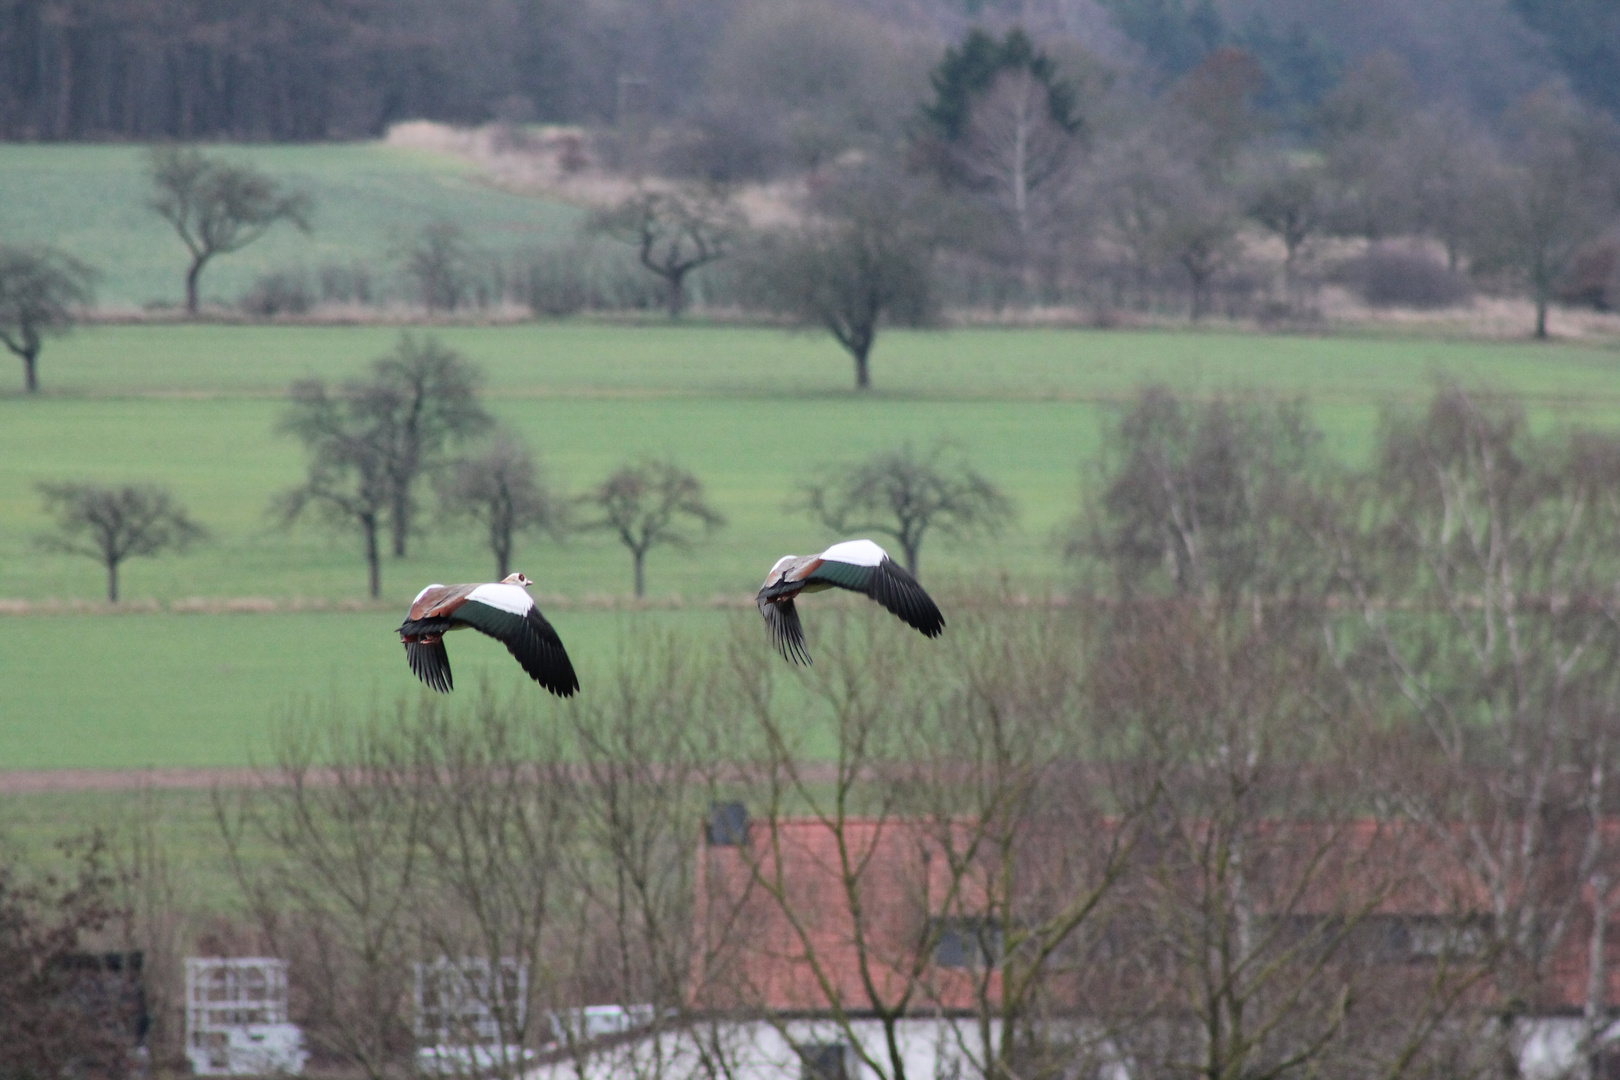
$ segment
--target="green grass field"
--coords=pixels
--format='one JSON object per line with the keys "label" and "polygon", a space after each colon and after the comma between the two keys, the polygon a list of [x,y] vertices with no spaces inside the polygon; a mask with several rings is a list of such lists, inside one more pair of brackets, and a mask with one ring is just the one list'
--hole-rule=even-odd
{"label": "green grass field", "polygon": [[[530,441],[562,484],[580,491],[632,454],[671,454],[698,472],[729,524],[696,551],[657,550],[648,561],[652,601],[679,610],[647,616],[684,632],[707,636],[726,618],[714,602],[744,604],[777,554],[814,549],[835,538],[782,507],[809,471],[903,442],[951,438],[1018,502],[1019,522],[1000,539],[924,547],[923,577],[941,592],[986,575],[1039,591],[1064,579],[1054,534],[1078,509],[1081,462],[1094,453],[1111,409],[1144,382],[1163,381],[1188,391],[1308,395],[1335,451],[1352,458],[1369,448],[1380,403],[1423,401],[1437,374],[1523,393],[1540,425],[1620,420],[1620,352],[1600,348],[1205,333],[969,330],[885,334],[874,356],[875,393],[856,398],[846,358],[825,337],[729,327],[620,327],[570,323],[436,331],[485,371],[490,410]],[[34,485],[46,479],[151,480],[170,486],[214,535],[190,555],[127,563],[122,582],[130,606],[166,608],[189,599],[261,597],[280,605],[364,603],[364,573],[355,538],[307,525],[283,532],[264,515],[270,496],[300,479],[300,448],[272,433],[285,384],[303,375],[348,376],[391,347],[398,331],[381,328],[126,326],[89,328],[47,348],[42,397],[0,396],[0,600],[96,602],[104,585],[95,563],[38,550],[32,537],[46,526]],[[218,614],[137,613],[0,616],[0,661],[10,677],[0,721],[0,768],[234,764],[262,754],[265,726],[300,696],[350,695],[355,702],[417,692],[390,632],[409,597],[427,581],[482,580],[493,568],[473,531],[439,524],[416,541],[410,559],[384,564],[385,606],[361,611]],[[584,671],[624,633],[628,616],[609,610],[629,594],[629,557],[603,537],[582,536],[563,546],[535,541],[519,554]],[[485,669],[501,686],[513,673],[496,644],[457,640],[453,656],[463,686]]]}
{"label": "green grass field", "polygon": [[[310,192],[315,201],[313,232],[309,237],[282,226],[239,253],[219,257],[203,274],[204,302],[232,302],[267,269],[363,263],[380,285],[390,277],[399,245],[430,220],[460,224],[471,244],[496,253],[570,235],[581,215],[570,207],[500,192],[478,181],[466,165],[446,156],[370,143],[313,146],[233,146],[218,149],[219,156],[250,163],[279,180]],[[114,306],[176,305],[182,300],[186,251],[169,226],[146,207],[151,191],[142,148],[131,145],[0,145],[0,242],[53,243],[100,270],[99,301]]]}

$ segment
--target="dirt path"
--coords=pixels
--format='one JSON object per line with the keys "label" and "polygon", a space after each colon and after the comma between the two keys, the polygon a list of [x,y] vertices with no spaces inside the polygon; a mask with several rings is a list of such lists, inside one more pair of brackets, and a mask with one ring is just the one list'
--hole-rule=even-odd
{"label": "dirt path", "polygon": [[9,770],[0,770],[0,795],[29,794],[66,791],[121,791],[151,789],[196,789],[257,787],[273,781],[274,774],[247,767],[214,767],[206,768]]}

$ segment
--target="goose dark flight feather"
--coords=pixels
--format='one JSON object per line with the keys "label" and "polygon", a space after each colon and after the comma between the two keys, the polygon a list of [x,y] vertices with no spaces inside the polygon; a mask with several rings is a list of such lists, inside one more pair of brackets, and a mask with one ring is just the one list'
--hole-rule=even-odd
{"label": "goose dark flight feather", "polygon": [[837,543],[818,555],[783,557],[773,566],[756,598],[773,645],[791,662],[810,663],[794,598],[801,594],[836,587],[865,594],[930,639],[939,636],[944,627],[944,618],[936,605],[908,571],[893,561],[878,544],[865,539]]}
{"label": "goose dark flight feather", "polygon": [[399,630],[411,670],[428,686],[443,693],[452,690],[453,682],[443,638],[447,632],[471,627],[503,643],[529,676],[551,693],[566,698],[578,690],[578,681],[561,639],[537,609],[526,588],[533,583],[520,573],[513,573],[497,583],[427,586],[418,594]]}

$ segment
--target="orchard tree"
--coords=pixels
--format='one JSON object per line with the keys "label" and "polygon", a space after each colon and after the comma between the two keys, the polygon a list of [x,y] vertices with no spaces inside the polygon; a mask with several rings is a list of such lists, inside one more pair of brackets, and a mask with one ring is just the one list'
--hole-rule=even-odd
{"label": "orchard tree", "polygon": [[167,146],[150,151],[149,171],[154,193],[148,205],[174,228],[192,258],[185,277],[186,312],[194,317],[198,311],[198,281],[206,265],[217,256],[233,253],[258,240],[277,224],[285,221],[306,234],[311,231],[312,198],[306,193],[290,190],[251,166],[211,158],[194,149]]}
{"label": "orchard tree", "polygon": [[119,599],[118,574],[121,564],[129,558],[154,556],[167,550],[182,551],[207,535],[206,530],[191,520],[184,509],[166,490],[152,485],[128,485],[116,488],[84,483],[46,483],[38,485],[46,512],[56,517],[55,529],[38,537],[39,544],[47,550],[81,555],[97,560],[107,572],[107,600],[115,604]]}
{"label": "orchard tree", "polygon": [[404,333],[392,353],[373,361],[370,380],[348,384],[346,391],[358,410],[375,425],[377,443],[383,448],[389,485],[389,514],[393,556],[404,557],[416,507],[415,490],[419,478],[441,466],[444,453],[451,444],[486,431],[493,421],[477,401],[478,370],[460,355],[432,337],[420,338]]}
{"label": "orchard tree", "polygon": [[931,531],[957,538],[976,533],[997,534],[1016,514],[1010,499],[991,481],[942,444],[921,455],[908,444],[896,449],[878,452],[855,464],[829,468],[825,479],[804,487],[798,506],[826,528],[843,536],[872,531],[892,537],[901,545],[906,569],[917,576],[922,542]]}
{"label": "orchard tree", "polygon": [[426,223],[400,250],[406,275],[413,284],[422,305],[429,312],[454,311],[466,303],[473,288],[473,255],[462,226],[450,221],[441,220]]}
{"label": "orchard tree", "polygon": [[37,361],[45,335],[66,333],[75,322],[75,309],[92,303],[95,272],[87,265],[61,251],[50,247],[30,248],[0,245],[0,342],[22,360],[26,392],[38,392]]}
{"label": "orchard tree", "polygon": [[336,529],[354,528],[359,531],[368,569],[368,594],[374,599],[380,595],[379,531],[385,523],[394,490],[389,469],[389,444],[372,415],[352,396],[331,394],[321,380],[304,380],[292,385],[290,405],[278,426],[280,431],[297,436],[311,456],[305,481],[279,496],[272,505],[272,514],[288,527],[310,510],[317,512],[325,523]]}
{"label": "orchard tree", "polygon": [[649,460],[622,466],[583,500],[600,515],[583,527],[612,532],[632,555],[635,597],[645,596],[644,562],[647,552],[658,546],[687,547],[693,542],[693,528],[710,533],[724,524],[725,518],[706,501],[702,484],[695,475],[673,461]]}
{"label": "orchard tree", "polygon": [[610,209],[598,213],[591,223],[591,229],[635,248],[640,264],[663,281],[669,318],[677,320],[687,305],[685,281],[690,272],[729,255],[745,221],[723,190],[711,185],[667,190],[640,190]]}
{"label": "orchard tree", "polygon": [[828,192],[801,227],[777,235],[764,244],[760,269],[764,287],[776,307],[801,325],[825,328],[854,360],[856,390],[870,389],[869,357],[880,327],[885,321],[908,326],[928,325],[935,317],[936,300],[933,279],[934,230],[920,198],[895,179],[851,177]]}
{"label": "orchard tree", "polygon": [[497,581],[509,575],[514,541],[524,532],[543,531],[558,539],[567,533],[569,504],[554,492],[524,442],[515,434],[501,431],[483,454],[453,461],[441,479],[440,496],[447,514],[472,520],[485,528],[489,547],[495,559]]}

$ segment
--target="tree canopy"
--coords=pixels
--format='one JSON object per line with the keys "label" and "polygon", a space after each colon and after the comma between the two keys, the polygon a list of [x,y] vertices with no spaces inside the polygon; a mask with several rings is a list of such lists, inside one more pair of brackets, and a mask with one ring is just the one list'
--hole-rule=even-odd
{"label": "tree canopy", "polygon": [[164,146],[150,151],[149,165],[154,194],[148,206],[173,227],[191,256],[185,279],[185,304],[188,314],[198,314],[198,281],[206,265],[216,257],[237,251],[260,239],[272,227],[283,221],[306,233],[311,231],[312,198],[306,193],[290,190],[250,165],[219,160],[191,148]]}
{"label": "tree canopy", "polygon": [[0,342],[23,362],[25,391],[38,392],[37,360],[46,335],[65,333],[75,322],[77,308],[91,304],[96,273],[92,268],[61,251],[48,247],[35,248],[0,245]]}
{"label": "tree canopy", "polygon": [[207,531],[193,520],[168,491],[155,485],[138,484],[113,487],[92,483],[64,482],[39,484],[46,512],[57,518],[53,531],[39,535],[38,542],[46,549],[85,556],[99,561],[107,573],[107,600],[115,604],[119,599],[119,568],[129,558],[154,556],[168,550],[181,551],[207,536]]}

